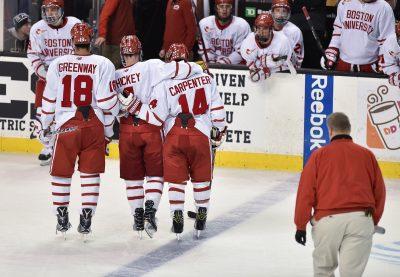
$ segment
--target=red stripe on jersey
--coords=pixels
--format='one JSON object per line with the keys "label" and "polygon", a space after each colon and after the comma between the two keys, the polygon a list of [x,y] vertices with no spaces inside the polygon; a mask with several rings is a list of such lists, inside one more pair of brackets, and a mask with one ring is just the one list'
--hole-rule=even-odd
{"label": "red stripe on jersey", "polygon": [[184,201],[178,200],[170,200],[169,203],[172,204],[184,204]]}
{"label": "red stripe on jersey", "polygon": [[223,122],[226,120],[224,119],[216,119],[212,120],[212,122]]}
{"label": "red stripe on jersey", "polygon": [[60,206],[69,205],[69,202],[53,202],[53,206],[54,205]]}
{"label": "red stripe on jersey", "polygon": [[114,119],[112,122],[113,123],[111,123],[107,125],[105,125],[105,127],[109,127],[113,125],[115,121]]}
{"label": "red stripe on jersey", "polygon": [[149,112],[147,110],[146,115],[146,122],[150,121],[149,120]]}
{"label": "red stripe on jersey", "polygon": [[118,100],[117,98],[114,104],[113,104],[111,108],[107,109],[109,110],[113,109],[118,102]]}
{"label": "red stripe on jersey", "polygon": [[148,193],[157,193],[162,194],[162,191],[157,189],[147,189],[149,190],[145,190],[146,195]]}
{"label": "red stripe on jersey", "polygon": [[383,42],[387,39],[379,39],[381,40],[376,40],[379,42]]}
{"label": "red stripe on jersey", "polygon": [[111,112],[103,111],[103,114],[106,115],[112,115],[112,113]]}
{"label": "red stripe on jersey", "polygon": [[81,187],[98,187],[99,186],[98,182],[97,184],[95,183],[93,184],[81,184]]}
{"label": "red stripe on jersey", "polygon": [[209,111],[213,112],[211,111],[215,111],[219,110],[224,109],[224,106],[218,106],[220,107],[213,108]]}
{"label": "red stripe on jersey", "polygon": [[55,99],[53,100],[47,98],[43,96],[42,95],[42,99],[50,103],[56,103],[56,100]]}
{"label": "red stripe on jersey", "polygon": [[52,195],[55,196],[68,196],[71,194],[69,193],[62,193],[52,192]]}
{"label": "red stripe on jersey", "polygon": [[99,196],[99,193],[82,193],[81,196]]}
{"label": "red stripe on jersey", "polygon": [[80,178],[95,178],[98,177],[96,178],[100,177],[99,174],[95,174],[91,175],[81,175]]}
{"label": "red stripe on jersey", "polygon": [[116,95],[117,94],[113,94],[112,96],[100,99],[97,100],[97,102],[104,102],[109,100],[115,97]]}
{"label": "red stripe on jersey", "polygon": [[334,26],[341,29],[342,27],[338,25],[334,24]]}
{"label": "red stripe on jersey", "polygon": [[201,192],[205,191],[210,190],[211,186],[206,186],[208,187],[200,188],[195,188],[193,189],[195,193],[196,192]]}
{"label": "red stripe on jersey", "polygon": [[186,79],[189,77],[192,70],[191,66],[187,61],[186,63],[189,67],[189,71],[185,78]]}
{"label": "red stripe on jersey", "polygon": [[44,110],[42,110],[42,113],[45,114],[50,115],[56,113],[54,112],[48,112]]}
{"label": "red stripe on jersey", "polygon": [[158,121],[163,124],[164,122],[164,121],[160,119],[157,115],[158,114],[153,113],[153,114],[157,121]]}
{"label": "red stripe on jersey", "polygon": [[54,186],[65,187],[69,187],[70,185],[71,184],[66,184],[56,183],[52,182],[51,184]]}
{"label": "red stripe on jersey", "polygon": [[172,79],[176,78],[178,74],[179,70],[179,63],[175,61],[176,65],[175,75],[170,79]]}
{"label": "red stripe on jersey", "polygon": [[136,196],[132,197],[127,197],[128,200],[133,200],[144,199],[144,196]]}
{"label": "red stripe on jersey", "polygon": [[181,189],[173,187],[172,187],[168,189],[170,190],[168,191],[173,191],[183,193],[185,193],[185,191]]}
{"label": "red stripe on jersey", "polygon": [[157,180],[150,180],[146,182],[149,183],[156,183],[154,182],[158,183],[161,183],[162,185],[163,181]]}
{"label": "red stripe on jersey", "polygon": [[97,206],[97,203],[95,202],[84,202],[83,201],[82,206]]}
{"label": "red stripe on jersey", "polygon": [[341,34],[332,34],[332,36],[341,36]]}
{"label": "red stripe on jersey", "polygon": [[144,188],[141,186],[136,186],[132,187],[128,187],[125,189],[129,190],[133,190],[142,189]]}

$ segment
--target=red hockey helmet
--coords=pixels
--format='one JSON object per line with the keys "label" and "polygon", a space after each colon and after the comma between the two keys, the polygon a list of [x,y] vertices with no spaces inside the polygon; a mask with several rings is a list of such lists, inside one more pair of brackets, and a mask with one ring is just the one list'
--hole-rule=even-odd
{"label": "red hockey helmet", "polygon": [[272,3],[271,10],[272,16],[274,20],[277,24],[282,25],[286,24],[289,19],[290,19],[291,9],[289,0],[273,0]]}
{"label": "red hockey helmet", "polygon": [[187,47],[182,43],[173,43],[169,48],[165,56],[165,61],[168,62],[180,60],[184,60],[187,61],[189,57],[189,53]]}
{"label": "red hockey helmet", "polygon": [[123,55],[131,55],[140,54],[142,49],[141,43],[137,36],[135,35],[128,35],[123,37],[120,43],[120,54]]}
{"label": "red hockey helmet", "polygon": [[228,4],[233,5],[233,2],[235,1],[231,0],[215,0],[215,5],[224,4]]}
{"label": "red hockey helmet", "polygon": [[254,31],[256,39],[261,45],[269,44],[272,38],[273,34],[273,29],[274,21],[272,16],[271,13],[267,12],[268,13],[262,13],[258,15],[255,21],[254,26]]}
{"label": "red hockey helmet", "polygon": [[48,24],[53,25],[58,25],[61,21],[64,15],[64,0],[43,0],[43,2],[41,8],[41,13],[42,19],[44,19]]}
{"label": "red hockey helmet", "polygon": [[72,41],[74,45],[86,45],[90,44],[93,36],[93,30],[88,24],[84,23],[76,23],[71,30],[71,35]]}

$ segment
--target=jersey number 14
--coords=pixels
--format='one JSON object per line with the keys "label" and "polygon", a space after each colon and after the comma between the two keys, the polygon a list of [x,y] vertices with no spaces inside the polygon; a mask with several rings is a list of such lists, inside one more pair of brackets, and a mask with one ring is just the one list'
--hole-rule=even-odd
{"label": "jersey number 14", "polygon": [[[200,88],[195,91],[195,95],[194,100],[192,111],[193,115],[199,115],[204,114],[208,110],[209,106],[207,103],[205,92],[204,88]],[[178,100],[182,110],[182,113],[190,113],[187,99],[185,94],[181,94]]]}

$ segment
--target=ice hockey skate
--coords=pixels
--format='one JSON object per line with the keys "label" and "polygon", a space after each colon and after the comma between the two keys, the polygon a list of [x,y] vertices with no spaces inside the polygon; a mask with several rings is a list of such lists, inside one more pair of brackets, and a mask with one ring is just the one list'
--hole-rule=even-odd
{"label": "ice hockey skate", "polygon": [[144,209],[142,208],[136,208],[135,211],[134,217],[134,221],[133,230],[138,232],[139,238],[142,239],[142,233],[144,229]]}
{"label": "ice hockey skate", "polygon": [[45,166],[50,164],[51,163],[52,155],[52,148],[44,147],[46,148],[43,148],[38,157],[41,166]]}
{"label": "ice hockey skate", "polygon": [[196,218],[194,226],[195,231],[195,235],[198,240],[200,237],[201,232],[206,228],[207,212],[207,208],[203,207],[199,207],[199,208],[196,214]]}
{"label": "ice hockey skate", "polygon": [[155,216],[157,210],[154,207],[154,202],[151,200],[147,200],[145,203],[145,209],[144,216],[145,222],[144,229],[150,238],[153,238],[154,233],[157,232],[157,222]]}
{"label": "ice hockey skate", "polygon": [[178,242],[181,238],[181,236],[180,236],[183,231],[184,224],[183,211],[181,210],[175,210],[173,214],[173,224],[171,230],[172,232],[176,234]]}
{"label": "ice hockey skate", "polygon": [[89,208],[84,208],[82,209],[82,213],[80,216],[80,224],[78,227],[77,231],[83,235],[84,241],[86,241],[87,237],[88,234],[91,233],[91,222],[93,214],[93,210]]}
{"label": "ice hockey skate", "polygon": [[64,238],[65,241],[66,239],[66,231],[68,231],[71,227],[71,225],[69,221],[68,208],[66,207],[58,207],[57,210],[57,217],[56,234],[59,232],[61,232]]}

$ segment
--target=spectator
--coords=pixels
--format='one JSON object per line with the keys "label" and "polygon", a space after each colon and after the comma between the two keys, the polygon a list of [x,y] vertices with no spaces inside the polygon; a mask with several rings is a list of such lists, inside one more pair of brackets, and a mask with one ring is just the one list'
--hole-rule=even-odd
{"label": "spectator", "polygon": [[352,0],[348,1],[343,1],[338,5],[337,14],[334,24],[334,29],[331,41],[325,52],[326,59],[321,60],[321,66],[329,70],[364,72],[378,72],[378,64],[379,56],[383,55],[381,46],[388,36],[395,33],[395,23],[393,11],[388,3],[382,0],[377,1],[369,0]]}
{"label": "spectator", "polygon": [[13,37],[14,42],[13,43],[12,47],[9,48],[10,52],[21,53],[26,53],[29,40],[29,35],[31,27],[31,20],[28,14],[24,13],[20,13],[13,17],[13,25],[15,26],[7,30]]}
{"label": "spectator", "polygon": [[324,38],[326,27],[326,0],[297,0],[293,2],[290,21],[299,27],[303,34],[305,53],[303,62],[301,67],[308,68],[320,68],[320,61],[322,54],[316,43],[312,33],[309,27],[302,11],[302,7],[305,6],[308,10],[317,33],[317,34],[324,44]]}
{"label": "spectator", "polygon": [[135,13],[135,17],[136,34],[139,39],[142,43],[143,59],[146,60],[150,59],[159,58],[159,53],[162,47],[163,41],[163,37],[165,26],[165,19],[166,1],[160,0],[136,0],[134,9]]}
{"label": "spectator", "polygon": [[182,43],[186,46],[189,51],[191,51],[193,47],[195,42],[196,32],[196,20],[193,13],[193,9],[192,5],[191,0],[168,0],[166,11],[166,23],[163,41],[163,45],[159,55],[162,58],[164,58],[166,50],[169,49],[169,46],[174,43]]}
{"label": "spectator", "polygon": [[99,22],[99,35],[95,42],[96,47],[105,44],[102,50],[103,55],[111,60],[115,66],[117,68],[121,67],[119,43],[124,35],[135,35],[135,27],[133,15],[133,0],[106,0],[101,10]]}
{"label": "spectator", "polygon": [[[295,238],[298,243],[305,245],[306,241],[306,225],[311,220],[312,233],[315,249],[313,253],[314,269],[314,276],[334,276],[334,272],[338,265],[338,253],[340,264],[340,276],[362,276],[370,255],[374,226],[378,225],[384,209],[385,201],[385,186],[379,166],[373,153],[367,149],[354,143],[350,135],[351,127],[348,117],[342,113],[333,113],[328,117],[327,122],[331,143],[313,152],[302,172],[297,193],[295,216],[295,223],[297,227]],[[313,208],[314,214],[310,215]]]}
{"label": "spectator", "polygon": [[[240,48],[243,41],[251,31],[249,24],[243,19],[239,17],[233,16],[232,12],[234,0],[216,0],[216,14],[205,18],[200,21],[200,28],[205,45],[208,61],[213,63],[228,64],[237,64],[241,63],[243,59],[240,53]],[[200,39],[199,52],[204,62],[206,60],[203,47]]]}

